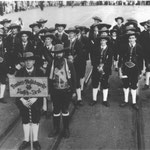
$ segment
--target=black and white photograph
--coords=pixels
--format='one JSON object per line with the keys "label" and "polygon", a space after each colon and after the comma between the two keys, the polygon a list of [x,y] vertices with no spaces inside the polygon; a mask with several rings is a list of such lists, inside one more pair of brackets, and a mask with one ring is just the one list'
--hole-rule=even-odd
{"label": "black and white photograph", "polygon": [[81,1],[77,0],[73,1],[64,0],[60,1],[24,1],[20,1],[9,0],[0,2],[0,150],[150,150],[150,0],[89,0]]}

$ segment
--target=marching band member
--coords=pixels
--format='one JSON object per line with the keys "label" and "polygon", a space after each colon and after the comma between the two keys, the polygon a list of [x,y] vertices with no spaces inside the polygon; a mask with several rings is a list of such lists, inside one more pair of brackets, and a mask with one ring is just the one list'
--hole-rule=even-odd
{"label": "marching band member", "polygon": [[[23,57],[23,53],[31,51],[34,53],[34,47],[32,43],[31,42],[31,34],[33,34],[29,31],[20,31],[18,34],[18,35],[21,40],[16,46],[18,50],[18,55],[19,53],[20,58],[17,59],[21,59]],[[22,62],[21,60],[17,62],[19,63],[15,65],[17,66],[15,66],[17,70],[19,70],[23,67],[24,63],[25,62]]]}
{"label": "marching band member", "polygon": [[94,54],[94,58],[92,64],[93,64],[92,81],[93,90],[92,95],[93,93],[93,99],[90,103],[91,106],[95,105],[97,102],[97,97],[99,82],[101,82],[101,87],[103,90],[103,102],[102,102],[104,106],[109,107],[109,104],[107,100],[108,94],[108,86],[109,88],[108,80],[110,75],[111,75],[112,57],[112,50],[110,46],[110,37],[107,35],[102,35],[98,37],[95,43],[96,43]]}
{"label": "marching band member", "polygon": [[115,29],[110,30],[111,39],[113,52],[114,60],[114,65],[115,71],[118,71],[118,33],[117,29],[113,28]]}
{"label": "marching band member", "polygon": [[53,51],[54,48],[55,38],[54,34],[47,32],[46,31],[45,35],[41,36],[41,37],[44,42],[44,46],[42,50],[42,54],[44,57],[46,62],[47,61],[48,63],[48,61],[52,61],[53,57],[53,54],[50,52]]}
{"label": "marching band member", "polygon": [[84,86],[85,77],[86,67],[86,61],[89,60],[89,55],[88,57],[89,53],[89,38],[87,36],[88,31],[89,33],[89,28],[88,28],[84,26],[76,26],[76,30],[77,29],[80,31],[77,35],[77,40],[79,40],[82,44],[83,54],[82,58],[83,60],[81,64],[80,65],[82,71],[81,72],[81,77],[80,81],[81,89],[81,93],[83,92]]}
{"label": "marching band member", "polygon": [[42,63],[41,59],[42,61],[41,50],[43,46],[43,44],[39,36],[40,26],[41,25],[37,23],[33,23],[28,26],[32,29],[32,40],[31,40],[34,47],[34,53],[36,56],[38,60],[35,65],[40,68],[42,64]]}
{"label": "marching band member", "polygon": [[49,75],[50,85],[50,92],[53,104],[53,123],[54,129],[52,135],[50,132],[49,137],[53,137],[59,134],[60,128],[60,120],[61,114],[62,112],[63,128],[63,137],[65,138],[69,138],[70,134],[69,127],[69,105],[71,101],[72,97],[73,94],[73,96],[75,95],[76,85],[76,75],[74,67],[72,63],[66,59],[64,54],[66,51],[66,50],[62,44],[56,44],[53,51],[52,52],[55,56],[53,62],[51,63],[52,62],[49,63],[50,71]]}
{"label": "marching band member", "polygon": [[81,41],[77,40],[77,35],[79,32],[80,31],[73,27],[72,27],[67,30],[64,31],[69,34],[69,38],[68,43],[70,51],[69,52],[67,55],[68,55],[68,61],[69,59],[72,63],[73,62],[75,68],[77,81],[77,87],[76,91],[77,95],[77,105],[79,106],[83,106],[83,103],[81,95],[81,88],[80,79],[82,79],[83,75],[83,67],[78,67],[85,63],[85,60],[83,59],[84,53],[83,54],[83,49]]}
{"label": "marching band member", "polygon": [[18,43],[18,48],[21,54],[22,57],[23,55],[23,53],[26,52],[33,50],[34,50],[34,47],[31,41],[31,34],[33,34],[29,31],[24,31],[26,30],[22,31],[19,31],[21,32],[17,35],[19,35],[21,40],[19,44]]}
{"label": "marching band member", "polygon": [[56,39],[56,44],[62,44],[66,47],[67,47],[66,43],[68,40],[68,36],[65,32],[65,29],[67,25],[66,24],[62,24],[56,23],[55,26],[56,31],[57,31],[55,35]]}
{"label": "marching band member", "polygon": [[5,43],[6,51],[6,59],[7,65],[9,69],[9,73],[12,74],[16,73],[15,72],[15,65],[18,64],[19,56],[20,58],[18,51],[18,47],[17,47],[20,42],[20,38],[19,38],[18,34],[20,31],[21,27],[18,25],[14,23],[13,23],[9,26],[9,30],[10,29],[12,33],[6,37]]}
{"label": "marching band member", "polygon": [[[46,32],[45,35],[41,36],[42,40],[44,41],[44,45],[41,51],[42,58],[43,64],[41,69],[43,70],[43,68],[46,75],[47,73],[50,68],[47,68],[48,62],[50,63],[54,59],[54,55],[55,54],[51,53],[54,49],[54,47],[53,43],[55,40],[55,36],[52,34],[48,32]],[[48,100],[45,98],[44,97],[43,104],[43,109],[42,107],[43,111],[43,113],[47,118],[48,116],[48,111],[47,113],[48,109]]]}
{"label": "marching band member", "polygon": [[125,25],[123,24],[124,20],[123,17],[117,17],[116,19],[115,17],[115,21],[118,23],[112,28],[115,29],[116,29],[119,37],[121,35],[124,34],[125,30]]}
{"label": "marching band member", "polygon": [[[33,146],[36,150],[40,150],[41,148],[41,147],[38,140],[39,122],[40,121],[42,102],[43,104],[42,98],[35,98],[21,97],[23,98],[18,98],[16,99],[16,103],[20,111],[20,112],[22,119],[23,129],[24,135],[24,139],[22,143],[19,147],[19,150],[23,150],[30,146],[30,125],[30,121],[32,121],[32,132],[31,134],[33,134]],[[35,63],[36,58],[32,52],[25,52],[23,56],[24,61],[25,65],[22,69],[17,72],[16,77],[43,77],[43,73],[40,69],[36,68]],[[32,116],[32,120],[30,120],[30,115]],[[31,115],[29,109],[29,108],[31,108]]]}
{"label": "marching band member", "polygon": [[138,110],[139,108],[137,104],[136,97],[138,78],[141,73],[141,72],[143,65],[143,54],[142,47],[137,43],[137,39],[138,33],[134,27],[133,29],[127,30],[124,38],[127,38],[127,42],[122,46],[122,52],[120,53],[119,64],[119,70],[120,78],[122,78],[124,95],[124,102],[119,106],[124,107],[128,104],[129,88],[131,88],[132,101],[132,105],[134,109]]}
{"label": "marching band member", "polygon": [[95,43],[94,43],[96,38],[99,36],[99,30],[97,26],[95,25],[94,24],[90,30],[89,35],[89,50],[90,54],[91,64],[93,66],[92,62],[93,62],[94,57],[93,52],[94,54],[94,49]]}

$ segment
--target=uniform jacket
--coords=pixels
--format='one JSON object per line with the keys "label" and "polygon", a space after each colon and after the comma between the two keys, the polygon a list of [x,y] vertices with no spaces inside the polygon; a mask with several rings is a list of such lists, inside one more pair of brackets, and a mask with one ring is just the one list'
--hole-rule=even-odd
{"label": "uniform jacket", "polygon": [[59,34],[57,33],[55,34],[56,40],[56,44],[63,44],[65,48],[66,47],[67,47],[66,43],[68,39],[68,35],[64,32],[61,37],[62,38],[59,38]]}
{"label": "uniform jacket", "polygon": [[[143,68],[143,50],[140,44],[136,43],[135,47],[133,49],[132,57],[131,61],[136,64],[137,69],[138,68],[140,74],[141,72],[141,71]],[[130,55],[130,49],[131,49],[129,45],[130,44],[126,44],[126,45],[122,47],[122,52],[120,53],[119,62],[119,67],[122,67],[123,70],[125,66],[125,62],[129,61]]]}
{"label": "uniform jacket", "polygon": [[38,36],[38,34],[34,35],[33,33],[32,36],[31,40],[32,44],[34,47],[34,53],[37,58],[36,65],[36,67],[40,67],[42,64],[42,52],[43,44],[41,40]]}
{"label": "uniform jacket", "polygon": [[29,52],[29,51],[34,53],[34,48],[33,44],[29,41],[28,41],[25,47],[24,47],[22,42],[20,42],[17,46],[18,51],[21,55],[22,56],[24,52]]}
{"label": "uniform jacket", "polygon": [[89,38],[84,36],[81,36],[80,39],[77,39],[82,43],[83,55],[83,59],[86,60],[84,61],[89,60]]}
{"label": "uniform jacket", "polygon": [[117,29],[118,34],[119,36],[125,33],[125,25],[123,23],[120,27],[117,25],[114,26],[113,29]]}
{"label": "uniform jacket", "polygon": [[6,52],[7,51],[9,53],[18,53],[18,48],[17,47],[20,42],[20,39],[18,35],[17,34],[14,38],[11,33],[9,36],[8,35],[5,41]]}
{"label": "uniform jacket", "polygon": [[[106,74],[110,75],[111,74],[112,60],[113,53],[112,51],[112,47],[109,45],[107,45],[107,47],[104,51],[103,60],[102,64],[103,62],[104,66],[103,69],[105,73]],[[97,45],[93,51],[93,55],[94,59],[92,60],[92,64],[94,68],[97,68],[99,66],[100,62],[101,54],[102,50],[100,46],[101,45]]]}
{"label": "uniform jacket", "polygon": [[71,45],[70,39],[69,41],[68,39],[67,44],[69,47],[68,46],[69,50],[66,54],[66,57],[70,55],[72,55],[74,58],[74,63],[77,64],[75,63],[79,64],[83,62],[84,61],[83,56],[84,55],[83,50],[83,46],[82,42],[76,39],[75,39]]}
{"label": "uniform jacket", "polygon": [[53,47],[50,49],[49,49],[45,46],[43,46],[42,53],[46,61],[48,62],[52,61],[53,57],[54,58],[51,52],[53,48]]}

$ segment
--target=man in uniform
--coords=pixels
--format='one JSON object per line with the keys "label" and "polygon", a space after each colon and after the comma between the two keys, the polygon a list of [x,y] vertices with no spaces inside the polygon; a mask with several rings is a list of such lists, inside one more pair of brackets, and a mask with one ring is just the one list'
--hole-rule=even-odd
{"label": "man in uniform", "polygon": [[[29,52],[29,51],[34,53],[34,47],[31,41],[31,34],[33,34],[29,31],[20,31],[22,32],[18,33],[18,35],[21,40],[16,46],[18,50],[17,50],[21,60],[22,56],[23,58],[23,53],[28,52]],[[19,70],[23,67],[24,63],[21,61],[19,61],[17,65],[16,63],[16,66],[15,66],[17,70]]]}
{"label": "man in uniform", "polygon": [[83,94],[84,86],[85,79],[86,65],[86,61],[89,60],[89,40],[87,36],[88,31],[89,33],[89,28],[88,28],[84,26],[76,26],[76,30],[77,29],[80,31],[77,35],[77,40],[79,40],[82,44],[83,54],[82,58],[83,60],[81,64],[80,65],[80,66],[82,69],[80,82],[81,86],[81,91]]}
{"label": "man in uniform", "polygon": [[[52,62],[52,61],[54,58],[54,54],[51,52],[54,50],[54,46],[53,43],[55,40],[55,36],[52,34],[48,32],[46,32],[45,35],[41,36],[42,40],[44,41],[44,45],[42,49],[41,48],[42,62],[43,65],[41,66],[46,74],[48,74],[46,73],[50,71],[48,70],[51,68],[47,68],[48,63]],[[43,104],[43,113],[47,118],[48,116],[48,112],[47,114],[48,108],[48,100],[45,98],[44,97]]]}
{"label": "man in uniform", "polygon": [[7,65],[9,69],[10,74],[14,74],[15,72],[15,65],[18,64],[19,58],[18,47],[17,47],[20,42],[20,38],[19,38],[18,34],[20,31],[21,27],[18,25],[14,23],[12,23],[9,28],[10,29],[12,33],[8,36],[7,36],[5,45],[6,49],[6,59]]}
{"label": "man in uniform", "polygon": [[[84,57],[83,46],[81,42],[82,41],[77,40],[77,35],[79,32],[80,31],[73,27],[72,27],[67,30],[64,31],[69,34],[69,39],[67,45],[69,45],[69,48],[70,50],[67,55],[68,59],[72,62],[73,62],[75,68],[77,81],[77,87],[76,91],[77,95],[77,105],[82,107],[83,103],[81,95],[81,87],[80,80],[82,79],[83,75],[83,68],[84,66],[81,65],[84,65],[85,61],[83,58]],[[81,66],[82,66],[82,67],[78,67]]]}
{"label": "man in uniform", "polygon": [[118,61],[119,55],[117,54],[119,54],[118,50],[119,52],[118,47],[119,49],[118,42],[119,44],[118,37],[118,33],[117,29],[113,28],[115,29],[110,30],[111,39],[112,45],[113,54],[114,58],[114,65],[115,71],[118,71]]}
{"label": "man in uniform", "polygon": [[123,24],[124,20],[123,17],[118,17],[114,19],[116,20],[115,21],[118,23],[112,28],[115,29],[116,29],[119,36],[123,34],[125,31],[125,25]]}
{"label": "man in uniform", "polygon": [[124,102],[119,106],[124,107],[128,104],[129,88],[131,88],[132,101],[132,105],[134,109],[138,110],[139,108],[137,104],[136,97],[138,79],[140,74],[143,67],[143,54],[142,47],[137,43],[137,39],[138,33],[137,33],[135,28],[132,29],[134,30],[127,30],[125,36],[127,39],[127,44],[126,42],[122,48],[122,52],[120,53],[119,64],[119,70],[120,78],[122,78],[124,95]]}
{"label": "man in uniform", "polygon": [[55,26],[55,27],[57,31],[56,35],[55,33],[56,40],[56,44],[63,44],[65,48],[66,47],[67,47],[66,43],[68,39],[68,35],[64,32],[66,31],[64,31],[67,25],[65,24],[60,24],[56,23]]}
{"label": "man in uniform", "polygon": [[33,23],[28,26],[32,29],[32,40],[31,40],[34,47],[34,53],[36,56],[38,60],[35,65],[40,68],[42,64],[42,63],[41,59],[42,61],[41,50],[43,46],[43,44],[40,38],[39,39],[40,24],[36,23]]}
{"label": "man in uniform", "polygon": [[[38,139],[39,123],[40,119],[42,103],[42,98],[33,98],[23,97],[21,98],[17,98],[16,101],[18,108],[19,108],[22,119],[24,135],[24,139],[22,143],[19,147],[19,150],[23,150],[30,146],[30,125],[30,121],[32,121],[32,132],[31,134],[33,134],[33,146],[36,150],[40,150],[41,148],[40,143],[39,145]],[[43,72],[37,68],[35,66],[35,57],[33,53],[31,52],[25,52],[23,56],[23,57],[25,63],[25,67],[18,71],[16,75],[18,77],[43,77]],[[32,120],[30,120],[30,115],[32,116]],[[31,115],[29,110],[29,109],[31,110]]]}
{"label": "man in uniform", "polygon": [[101,85],[101,89],[103,89],[103,102],[102,102],[104,106],[109,107],[108,99],[108,86],[109,88],[108,80],[110,75],[111,75],[112,57],[112,50],[110,44],[110,37],[107,35],[102,35],[98,37],[95,42],[95,49],[93,53],[94,58],[92,63],[93,67],[92,78],[92,84],[93,88],[92,95],[93,98],[90,103],[91,106],[95,105],[97,102],[97,96],[99,84],[100,81]]}
{"label": "man in uniform", "polygon": [[20,36],[21,40],[18,46],[19,52],[20,50],[21,56],[22,56],[24,52],[33,51],[34,53],[34,47],[31,41],[31,34],[33,34],[29,31],[24,31],[26,30],[22,31],[18,34]]}
{"label": "man in uniform", "polygon": [[49,137],[58,135],[58,134],[60,130],[60,120],[61,114],[62,112],[63,128],[63,137],[65,138],[69,138],[70,134],[69,129],[69,105],[71,101],[73,93],[75,93],[76,87],[76,77],[75,70],[73,64],[64,57],[64,53],[66,52],[63,45],[61,44],[56,44],[52,53],[54,53],[55,57],[52,63],[50,61],[49,67],[51,68],[50,71],[49,75],[50,85],[50,92],[53,104],[54,109],[53,110],[53,123],[54,129],[52,135],[50,132]]}

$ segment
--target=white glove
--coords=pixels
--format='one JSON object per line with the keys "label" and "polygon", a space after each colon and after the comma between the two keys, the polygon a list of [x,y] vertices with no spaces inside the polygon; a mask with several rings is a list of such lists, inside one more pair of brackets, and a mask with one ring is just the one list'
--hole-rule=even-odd
{"label": "white glove", "polygon": [[25,106],[28,108],[30,107],[29,102],[23,98],[20,98],[20,100],[23,104]]}
{"label": "white glove", "polygon": [[37,101],[37,98],[29,98],[28,101],[30,106]]}
{"label": "white glove", "polygon": [[74,61],[74,59],[72,55],[69,55],[68,58],[69,61],[72,62]]}
{"label": "white glove", "polygon": [[14,67],[19,70],[21,69],[21,65],[19,64],[18,64]]}
{"label": "white glove", "polygon": [[43,67],[44,68],[46,68],[48,64],[48,62],[44,62]]}
{"label": "white glove", "polygon": [[73,93],[72,95],[72,99],[74,99],[76,97],[76,93]]}

